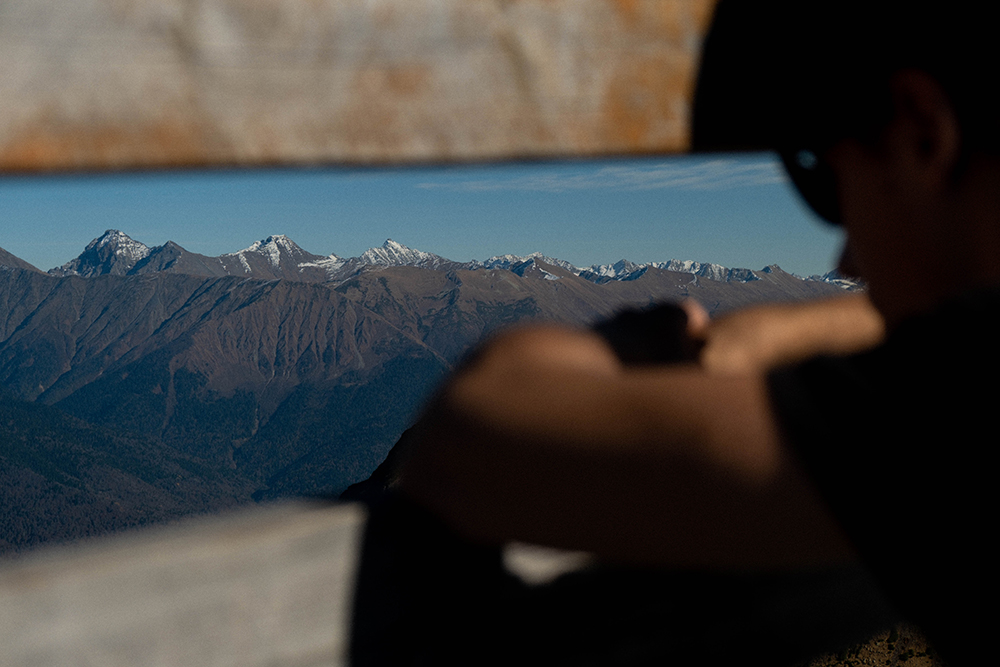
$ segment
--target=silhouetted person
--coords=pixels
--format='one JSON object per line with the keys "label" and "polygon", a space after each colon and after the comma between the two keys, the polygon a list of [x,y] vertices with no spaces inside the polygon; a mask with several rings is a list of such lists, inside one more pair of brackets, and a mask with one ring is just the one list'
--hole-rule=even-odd
{"label": "silhouetted person", "polygon": [[802,571],[861,559],[870,567],[903,613],[918,624],[950,664],[986,664],[992,634],[987,610],[995,595],[992,472],[988,457],[1000,359],[994,333],[1000,301],[1000,137],[992,89],[999,65],[987,5],[969,2],[723,1],[707,44],[695,112],[695,149],[768,148],[780,151],[796,185],[820,215],[847,231],[845,263],[867,282],[874,311],[864,298],[756,309],[705,325],[694,310],[690,333],[704,342],[699,364],[625,366],[600,334],[548,326],[514,330],[493,340],[445,386],[419,426],[422,439],[401,477],[404,494],[473,545],[515,540],[595,552],[607,562],[708,572]]}

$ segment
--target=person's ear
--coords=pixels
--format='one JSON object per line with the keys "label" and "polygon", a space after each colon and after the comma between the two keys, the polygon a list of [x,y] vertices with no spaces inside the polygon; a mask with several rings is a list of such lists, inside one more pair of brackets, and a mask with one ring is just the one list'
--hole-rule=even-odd
{"label": "person's ear", "polygon": [[949,183],[961,157],[961,134],[959,120],[950,99],[938,81],[923,71],[910,69],[897,72],[890,82],[894,116],[889,126],[889,143],[896,156],[906,161],[909,168],[916,171],[913,175],[920,179],[926,188]]}

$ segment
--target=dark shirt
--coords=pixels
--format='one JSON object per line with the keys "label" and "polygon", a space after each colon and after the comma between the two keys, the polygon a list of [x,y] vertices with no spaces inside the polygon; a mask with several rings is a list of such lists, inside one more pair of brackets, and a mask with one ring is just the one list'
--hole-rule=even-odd
{"label": "dark shirt", "polygon": [[944,659],[953,665],[989,664],[997,584],[994,533],[995,517],[993,450],[997,448],[997,436],[992,424],[999,397],[1000,347],[997,337],[1000,289],[972,292],[926,315],[900,325],[880,348],[848,358],[821,358],[771,374],[771,398],[784,435],[872,571],[902,613],[919,625]]}

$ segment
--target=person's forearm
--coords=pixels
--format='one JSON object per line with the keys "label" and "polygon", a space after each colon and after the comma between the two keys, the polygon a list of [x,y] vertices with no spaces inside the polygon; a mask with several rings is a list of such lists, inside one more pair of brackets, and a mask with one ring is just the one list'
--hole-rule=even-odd
{"label": "person's forearm", "polygon": [[819,355],[851,354],[876,346],[885,335],[884,321],[865,294],[852,294],[832,298],[803,302],[772,304],[750,307],[722,317],[707,326],[701,360],[707,371],[728,373],[763,372],[775,367],[794,363]]}
{"label": "person's forearm", "polygon": [[712,378],[692,367],[628,370],[585,363],[591,343],[584,337],[566,366],[546,361],[545,343],[495,350],[450,384],[423,422],[425,442],[403,477],[403,489],[467,537],[492,543],[513,539],[588,551],[619,561],[676,566],[757,567],[840,559],[846,551],[803,479],[781,453],[768,412],[762,381],[751,378]]}

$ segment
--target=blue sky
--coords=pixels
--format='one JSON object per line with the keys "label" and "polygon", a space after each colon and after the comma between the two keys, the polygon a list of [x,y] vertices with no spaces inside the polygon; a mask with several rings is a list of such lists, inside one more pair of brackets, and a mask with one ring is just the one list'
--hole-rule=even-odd
{"label": "blue sky", "polygon": [[834,266],[840,236],[820,223],[801,205],[772,156],[748,154],[570,162],[549,162],[396,169],[333,169],[190,172],[0,179],[0,247],[45,270],[75,258],[90,240],[113,227],[150,246],[173,240],[190,251],[211,255],[237,251],[270,234],[286,234],[311,253],[355,256],[389,238],[409,246],[460,261],[507,253],[522,254],[537,251],[584,266],[626,258],[638,262],[687,259],[755,269],[774,263],[801,276],[825,272]]}

